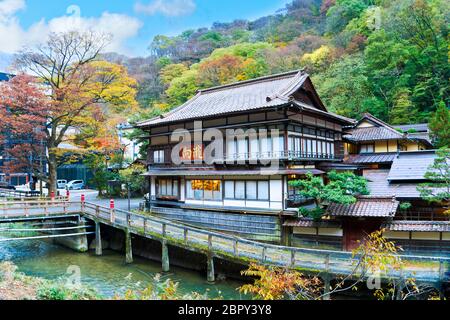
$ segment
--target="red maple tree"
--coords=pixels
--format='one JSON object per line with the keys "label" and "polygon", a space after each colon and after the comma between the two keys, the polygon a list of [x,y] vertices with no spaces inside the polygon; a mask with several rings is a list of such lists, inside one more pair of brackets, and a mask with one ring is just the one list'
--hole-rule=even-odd
{"label": "red maple tree", "polygon": [[12,78],[8,81],[0,84],[0,120],[1,124],[0,131],[0,145],[3,146],[3,165],[1,169],[7,176],[16,173],[31,173],[39,179],[45,179],[44,171],[45,147],[44,143],[46,120],[51,106],[49,100],[45,95],[44,86],[38,82],[34,77],[24,74],[20,74]]}

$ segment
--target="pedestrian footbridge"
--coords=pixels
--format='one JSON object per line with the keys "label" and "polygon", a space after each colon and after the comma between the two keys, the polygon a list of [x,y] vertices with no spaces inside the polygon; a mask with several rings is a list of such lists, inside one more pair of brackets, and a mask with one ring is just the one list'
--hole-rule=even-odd
{"label": "pedestrian footbridge", "polygon": [[[0,202],[0,224],[19,222],[71,219],[80,221],[82,217],[95,223],[95,231],[89,231],[87,227],[76,226],[59,236],[64,237],[94,233],[96,237],[96,246],[97,254],[101,255],[101,224],[125,231],[127,262],[132,262],[132,247],[131,234],[161,242],[162,246],[162,271],[169,271],[169,264],[168,245],[204,254],[208,257],[208,280],[214,281],[214,257],[242,264],[248,264],[252,262],[296,269],[306,273],[314,273],[325,279],[354,274],[358,275],[359,270],[355,269],[357,259],[347,252],[290,247],[275,245],[244,239],[233,235],[196,228],[151,215],[145,215],[116,209],[112,209],[86,202],[75,202],[45,199],[41,200],[31,199],[24,201],[6,201]],[[386,277],[414,278],[418,281],[441,284],[449,281],[449,275],[450,257],[440,256],[425,256],[403,255],[401,257],[407,267],[403,270],[390,270]],[[0,238],[0,242],[34,239],[37,237],[17,237],[15,238]]]}

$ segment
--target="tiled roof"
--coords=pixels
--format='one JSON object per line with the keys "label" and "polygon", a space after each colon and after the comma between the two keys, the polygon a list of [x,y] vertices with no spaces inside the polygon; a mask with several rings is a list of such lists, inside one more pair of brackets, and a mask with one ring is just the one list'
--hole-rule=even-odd
{"label": "tiled roof", "polygon": [[293,99],[292,94],[294,93],[306,83],[310,81],[309,75],[303,71],[294,71],[286,73],[249,80],[221,86],[199,91],[197,95],[182,105],[168,113],[160,117],[154,118],[137,124],[138,127],[147,127],[155,125],[170,123],[187,120],[201,119],[209,117],[214,117],[226,114],[255,110],[286,105],[290,103],[295,104],[308,110],[323,113],[351,124],[350,119],[337,115],[328,112],[316,94],[313,87],[313,94],[317,96],[318,104],[317,108],[302,103]]}
{"label": "tiled roof", "polygon": [[[358,121],[354,127],[349,130],[347,135],[344,135],[344,138],[350,141],[355,142],[363,142],[385,140],[398,140],[406,138],[406,135],[399,132],[393,127],[381,120],[368,113],[365,113],[362,118]],[[369,122],[374,126],[368,127],[360,127],[358,126],[364,122]]]}
{"label": "tiled roof", "polygon": [[298,219],[291,219],[286,221],[283,225],[283,226],[288,227],[298,227],[329,228],[337,228],[341,227],[341,223],[338,221],[329,221],[325,220],[319,221],[315,221],[312,219],[300,218]]}
{"label": "tiled roof", "polygon": [[162,117],[151,119],[137,124],[142,127],[151,125],[205,117],[229,113],[282,105],[287,103],[289,99],[279,94],[292,86],[293,82],[303,84],[309,75],[296,71],[275,76],[267,77],[208,89],[199,91],[197,95],[184,104],[168,113]]}
{"label": "tiled roof", "polygon": [[382,140],[395,140],[404,139],[405,137],[404,135],[394,130],[389,129],[385,127],[367,127],[365,128],[359,128],[351,130],[350,134],[344,135],[344,138],[350,141],[355,142],[362,142]]}
{"label": "tiled roof", "polygon": [[386,180],[393,181],[403,181],[412,180],[416,181],[421,180],[425,180],[425,174],[433,163],[436,158],[436,154],[434,150],[426,150],[428,151],[404,152],[399,153],[397,157],[395,157],[394,161],[388,176]]}
{"label": "tiled roof", "polygon": [[433,232],[450,232],[450,222],[442,221],[394,221],[383,226],[388,230],[393,231],[398,231]]}
{"label": "tiled roof", "polygon": [[371,196],[379,196],[390,197],[394,196],[400,199],[421,199],[420,192],[416,189],[419,183],[413,182],[389,182],[387,178],[389,174],[389,170],[364,170],[364,176],[368,181],[368,188]]}
{"label": "tiled roof", "polygon": [[391,197],[359,197],[356,203],[347,205],[343,204],[339,204],[333,203],[327,208],[327,214],[331,216],[362,217],[393,217],[395,214],[399,205],[398,201]]}
{"label": "tiled roof", "polygon": [[395,153],[369,153],[371,154],[366,154],[350,155],[349,158],[345,159],[343,163],[352,164],[361,164],[382,163],[392,163],[394,160],[397,154]]}
{"label": "tiled roof", "polygon": [[419,132],[417,133],[408,133],[407,135],[408,139],[413,140],[420,141],[428,143],[431,147],[433,146],[433,142],[431,138],[429,133],[423,132]]}
{"label": "tiled roof", "polygon": [[395,128],[406,132],[410,130],[414,130],[417,132],[429,132],[429,129],[428,124],[424,123],[426,124],[417,124],[399,125],[393,127]]}

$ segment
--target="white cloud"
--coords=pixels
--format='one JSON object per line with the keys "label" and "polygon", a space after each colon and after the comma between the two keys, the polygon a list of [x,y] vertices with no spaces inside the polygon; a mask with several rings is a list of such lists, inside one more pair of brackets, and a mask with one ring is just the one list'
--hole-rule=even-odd
{"label": "white cloud", "polygon": [[1,1],[0,2],[0,17],[11,15],[15,13],[20,10],[24,9],[26,5],[24,0],[3,0]]}
{"label": "white cloud", "polygon": [[99,17],[83,17],[77,14],[78,12],[71,7],[68,13],[72,14],[54,18],[48,21],[43,19],[31,25],[28,29],[24,29],[16,15],[19,10],[25,9],[25,0],[0,0],[0,51],[9,53],[13,53],[21,49],[25,46],[31,46],[46,40],[49,33],[54,32],[62,32],[72,30],[81,30],[79,31],[93,30],[104,33],[108,33],[112,35],[112,43],[105,49],[109,51],[114,51],[125,54],[131,54],[125,45],[126,40],[135,36],[143,24],[139,19],[125,15],[105,12]]}
{"label": "white cloud", "polygon": [[190,14],[195,11],[196,7],[194,0],[154,0],[146,5],[139,2],[135,4],[135,11],[141,13],[149,15],[160,14],[167,16],[174,17],[186,15]]}
{"label": "white cloud", "polygon": [[127,53],[126,47],[123,46],[126,40],[136,35],[142,26],[142,22],[135,18],[125,15],[105,12],[98,18],[87,18],[72,16],[66,16],[60,17],[50,20],[47,26],[50,32],[61,32],[75,30],[85,31],[90,30],[94,30],[98,32],[111,34],[113,37],[111,44],[105,49],[108,51],[114,51],[122,53]]}

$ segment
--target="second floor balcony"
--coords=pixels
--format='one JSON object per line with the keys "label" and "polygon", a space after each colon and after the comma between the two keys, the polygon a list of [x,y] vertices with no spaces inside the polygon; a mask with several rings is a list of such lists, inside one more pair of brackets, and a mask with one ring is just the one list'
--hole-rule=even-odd
{"label": "second floor balcony", "polygon": [[196,156],[182,157],[177,161],[173,161],[171,151],[170,149],[166,150],[161,150],[150,152],[148,162],[150,165],[163,166],[172,166],[181,161],[181,164],[185,165],[192,164],[226,164],[230,165],[249,164],[267,164],[274,161],[293,162],[298,162],[305,161],[309,162],[320,161],[340,161],[343,159],[343,155],[332,153],[304,152],[298,151],[276,151],[256,152],[252,153],[246,152],[238,153],[210,155],[200,154]]}
{"label": "second floor balcony", "polygon": [[307,153],[299,151],[278,151],[274,152],[270,151],[270,152],[243,153],[236,153],[225,155],[222,159],[216,158],[215,161],[217,163],[225,163],[254,162],[262,162],[274,160],[293,161],[313,161],[315,160],[320,161],[327,160],[336,161],[341,158],[332,153]]}

